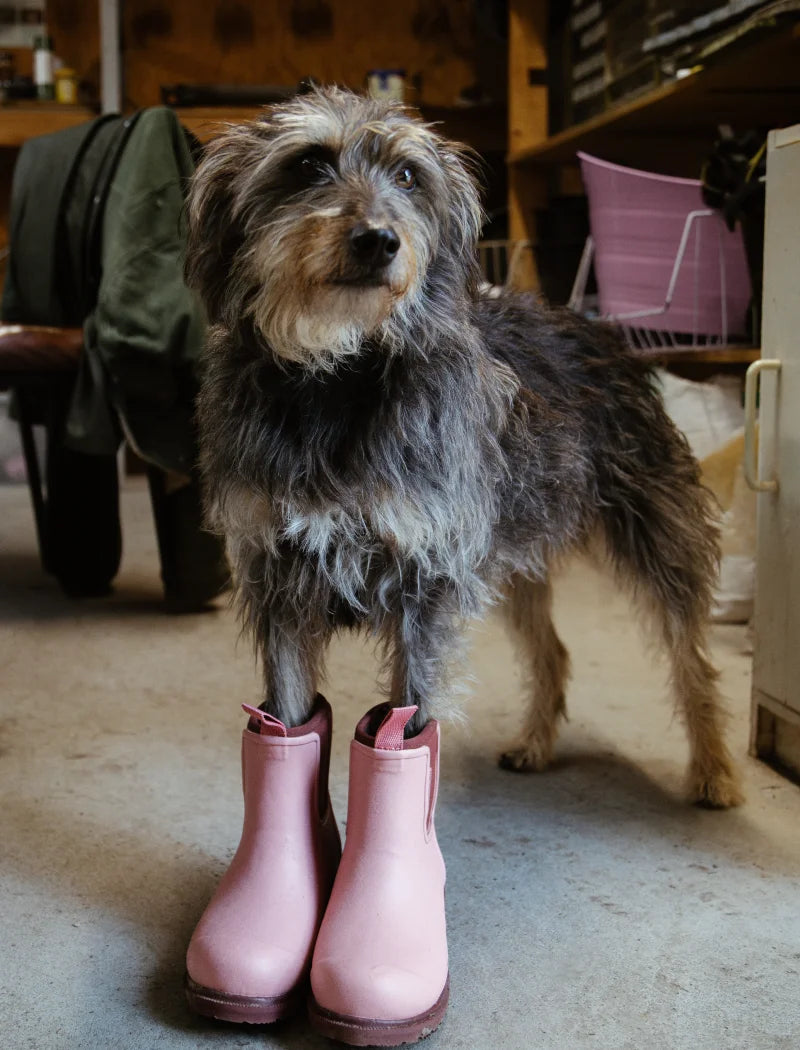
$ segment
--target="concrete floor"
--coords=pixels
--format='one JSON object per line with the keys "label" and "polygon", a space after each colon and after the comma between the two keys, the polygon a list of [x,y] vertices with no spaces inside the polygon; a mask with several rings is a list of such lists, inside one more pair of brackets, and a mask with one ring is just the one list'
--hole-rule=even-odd
{"label": "concrete floor", "polygon": [[[625,603],[590,568],[575,566],[560,583],[556,618],[574,657],[575,675],[556,768],[540,776],[514,776],[495,767],[494,753],[512,736],[519,717],[519,685],[508,645],[494,620],[474,631],[474,689],[464,725],[446,726],[437,828],[447,862],[452,995],[447,1021],[426,1046],[436,1048],[578,1050],[794,1050],[800,1043],[800,790],[745,755],[750,663],[742,627],[715,628],[714,649],[734,716],[732,742],[745,774],[749,802],[735,813],[692,810],[679,798],[686,743],[665,697],[665,671],[646,652]],[[182,999],[183,952],[194,923],[237,844],[241,809],[238,761],[241,701],[258,697],[257,675],[228,610],[174,619],[161,613],[154,540],[145,490],[130,482],[124,494],[125,563],[113,598],[78,604],[66,600],[40,572],[26,491],[0,488],[0,644],[2,732],[0,739],[0,1046],[5,1050],[234,1047],[319,1048],[329,1044],[309,1034],[302,1018],[267,1030],[212,1025],[188,1014]],[[356,718],[375,701],[373,655],[360,641],[344,640],[331,653],[328,694],[337,713],[332,793],[340,821],[346,815],[346,749]]]}

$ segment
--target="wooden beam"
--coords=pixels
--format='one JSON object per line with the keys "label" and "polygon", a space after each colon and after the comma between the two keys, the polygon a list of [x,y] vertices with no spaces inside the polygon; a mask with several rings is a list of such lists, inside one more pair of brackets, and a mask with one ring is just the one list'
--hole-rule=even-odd
{"label": "wooden beam", "polygon": [[509,151],[512,156],[540,145],[547,139],[548,129],[547,105],[547,86],[541,82],[547,68],[547,21],[548,5],[546,0],[509,0]]}
{"label": "wooden beam", "polygon": [[[548,132],[548,100],[544,76],[547,66],[547,28],[548,0],[509,0],[509,152],[512,156],[535,148],[546,140]],[[545,206],[547,201],[547,184],[543,173],[516,166],[509,166],[509,237],[513,240],[527,240],[534,243],[536,239],[535,216],[536,209]],[[519,272],[517,280],[522,286],[536,288],[539,284],[533,253],[525,254],[526,264]]]}

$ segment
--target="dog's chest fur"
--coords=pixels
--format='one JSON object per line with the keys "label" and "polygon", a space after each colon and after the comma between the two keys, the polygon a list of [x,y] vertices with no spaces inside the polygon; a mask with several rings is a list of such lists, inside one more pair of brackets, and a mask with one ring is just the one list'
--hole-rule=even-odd
{"label": "dog's chest fur", "polygon": [[293,386],[273,375],[246,398],[246,409],[229,417],[238,430],[238,446],[244,451],[235,480],[227,487],[214,515],[228,536],[234,563],[240,546],[260,547],[275,563],[301,559],[335,594],[356,610],[364,611],[378,594],[433,578],[447,580],[464,595],[481,586],[475,573],[491,545],[492,480],[476,442],[479,433],[458,397],[445,402],[425,390],[422,373],[414,380],[398,367],[396,374],[375,358],[360,371],[351,369],[337,377]]}
{"label": "dog's chest fur", "polygon": [[367,615],[375,604],[391,605],[400,591],[410,598],[425,590],[426,581],[447,580],[466,606],[472,604],[484,587],[476,572],[489,538],[485,528],[476,528],[465,521],[463,512],[442,497],[424,507],[406,490],[390,493],[348,509],[338,504],[320,505],[274,500],[241,487],[229,492],[223,517],[233,564],[241,564],[242,548],[257,548],[266,554],[278,576],[292,565],[308,564],[312,572],[299,575],[308,581],[309,593],[319,594],[322,583],[356,615]]}

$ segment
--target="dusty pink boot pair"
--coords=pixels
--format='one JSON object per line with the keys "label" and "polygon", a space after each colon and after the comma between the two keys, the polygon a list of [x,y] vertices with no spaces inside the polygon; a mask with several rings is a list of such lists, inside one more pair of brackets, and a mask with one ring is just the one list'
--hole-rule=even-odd
{"label": "dusty pink boot pair", "polygon": [[[412,739],[404,740],[404,727],[417,708],[373,709],[359,723],[351,748],[347,839],[339,867],[340,844],[327,789],[331,728],[330,706],[319,696],[312,718],[304,726],[291,729],[253,707],[243,738],[244,827],[238,851],[192,937],[187,954],[187,995],[191,1006],[200,1013],[224,1020],[267,1023],[295,1012],[310,991],[309,1012],[312,1025],[324,1035],[352,1045],[395,1046],[420,1039],[438,1027],[446,1010],[449,989],[444,904],[445,871],[433,824],[438,778],[439,726],[432,721]],[[384,715],[374,733],[369,728]]]}

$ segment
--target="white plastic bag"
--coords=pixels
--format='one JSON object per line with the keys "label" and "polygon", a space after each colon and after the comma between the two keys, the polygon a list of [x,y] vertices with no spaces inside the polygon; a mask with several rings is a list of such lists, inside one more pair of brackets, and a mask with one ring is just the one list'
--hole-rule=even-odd
{"label": "white plastic bag", "polygon": [[706,382],[694,382],[662,371],[659,376],[665,407],[676,424],[685,433],[695,455],[700,460],[705,484],[713,491],[722,509],[721,562],[712,616],[715,622],[746,623],[752,617],[755,586],[755,535],[756,503],[755,494],[747,487],[743,471],[744,438],[740,380],[734,376],[718,376]]}

